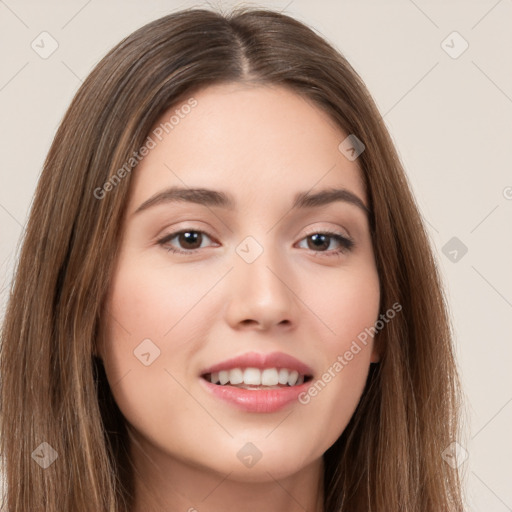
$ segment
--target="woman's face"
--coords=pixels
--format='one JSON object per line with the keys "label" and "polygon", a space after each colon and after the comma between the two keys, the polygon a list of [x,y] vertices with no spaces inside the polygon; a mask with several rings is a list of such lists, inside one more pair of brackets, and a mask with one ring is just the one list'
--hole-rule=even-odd
{"label": "woman's face", "polygon": [[[180,465],[222,473],[240,481],[259,481],[288,476],[321,460],[321,456],[343,432],[361,398],[371,361],[378,359],[371,337],[360,336],[379,319],[379,285],[366,211],[368,203],[357,161],[348,158],[338,147],[347,136],[316,106],[295,93],[280,87],[222,84],[207,88],[167,112],[150,135],[146,154],[133,173],[131,194],[125,218],[121,246],[106,305],[104,342],[99,346],[112,392],[137,442],[156,464]],[[343,193],[314,197],[336,189]]]}

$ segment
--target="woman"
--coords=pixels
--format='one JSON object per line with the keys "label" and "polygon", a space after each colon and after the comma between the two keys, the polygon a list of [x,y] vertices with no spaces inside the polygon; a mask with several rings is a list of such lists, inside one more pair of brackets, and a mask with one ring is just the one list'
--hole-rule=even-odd
{"label": "woman", "polygon": [[2,332],[2,448],[6,480],[5,511],[24,511],[269,510],[438,512],[463,510],[459,475],[440,455],[458,436],[459,387],[444,296],[424,227],[389,135],[363,82],[343,57],[312,30],[288,16],[271,11],[240,9],[227,16],[200,9],[181,11],[152,22],[126,38],[99,63],[77,93],[54,139],[36,192]]}

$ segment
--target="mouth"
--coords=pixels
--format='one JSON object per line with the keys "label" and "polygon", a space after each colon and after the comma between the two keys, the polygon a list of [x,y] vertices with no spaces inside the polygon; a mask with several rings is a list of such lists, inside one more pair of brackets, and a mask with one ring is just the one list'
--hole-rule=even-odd
{"label": "mouth", "polygon": [[212,396],[244,412],[259,413],[272,413],[298,402],[298,396],[309,387],[314,375],[312,368],[306,364],[292,356],[281,352],[265,354],[254,352],[249,352],[203,369],[200,373],[200,381],[203,385],[204,390]]}
{"label": "mouth", "polygon": [[312,375],[303,373],[293,369],[272,367],[263,369],[251,367],[238,367],[230,369],[205,373],[200,376],[209,383],[220,386],[227,386],[250,390],[264,390],[279,389],[299,386],[312,380]]}

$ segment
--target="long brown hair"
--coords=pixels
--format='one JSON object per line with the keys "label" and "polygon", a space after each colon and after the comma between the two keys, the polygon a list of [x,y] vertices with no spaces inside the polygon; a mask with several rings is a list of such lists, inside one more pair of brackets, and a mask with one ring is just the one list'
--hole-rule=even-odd
{"label": "long brown hair", "polygon": [[101,362],[93,355],[102,320],[110,313],[103,306],[120,238],[121,221],[127,201],[132,171],[126,168],[121,180],[119,171],[142,146],[155,123],[165,110],[207,85],[237,81],[281,85],[316,102],[346,134],[355,134],[366,147],[358,159],[370,203],[373,246],[381,284],[381,312],[388,311],[397,301],[403,309],[376,337],[382,358],[372,367],[361,401],[347,428],[325,455],[325,512],[392,511],[422,512],[463,511],[459,474],[440,455],[458,437],[460,393],[446,302],[426,232],[395,149],[381,117],[361,78],[339,52],[307,26],[282,13],[244,8],[225,14],[199,9],[182,10],[147,24],[122,41],[97,65],[76,94],[56,134],[38,184],[12,286],[2,331],[1,360],[1,446],[6,488],[3,509],[9,512],[129,511],[132,501],[133,479],[127,454],[125,421],[113,400]]}

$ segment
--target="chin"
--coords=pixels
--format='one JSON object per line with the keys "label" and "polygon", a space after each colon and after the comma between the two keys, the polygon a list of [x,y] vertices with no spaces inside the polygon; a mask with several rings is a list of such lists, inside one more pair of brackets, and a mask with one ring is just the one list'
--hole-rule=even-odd
{"label": "chin", "polygon": [[[267,482],[274,479],[284,479],[298,472],[322,457],[321,449],[316,456],[307,449],[306,440],[297,440],[293,443],[286,443],[285,439],[277,437],[271,442],[262,435],[259,441],[234,441],[235,448],[223,448],[220,461],[217,457],[218,464],[210,468],[224,476],[229,474],[229,480],[244,482]],[[212,454],[211,459],[217,458]],[[269,432],[265,432],[265,437]],[[232,456],[227,454],[231,452]]]}

